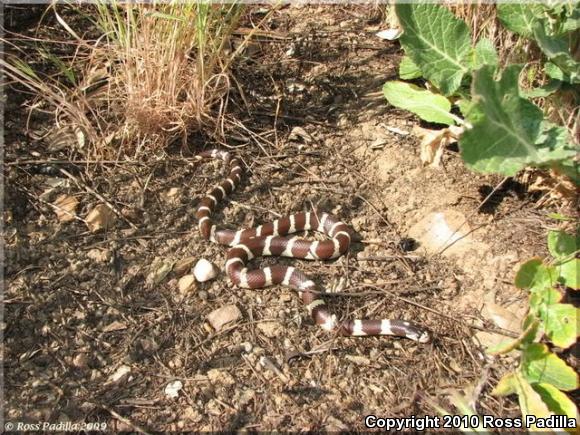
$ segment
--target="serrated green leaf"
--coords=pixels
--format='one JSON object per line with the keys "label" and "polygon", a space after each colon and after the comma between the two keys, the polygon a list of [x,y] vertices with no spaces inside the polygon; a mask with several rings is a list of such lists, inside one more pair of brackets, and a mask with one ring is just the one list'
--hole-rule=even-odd
{"label": "serrated green leaf", "polygon": [[548,248],[550,253],[554,258],[559,259],[571,255],[579,249],[580,241],[580,236],[573,236],[563,231],[551,230],[548,234]]}
{"label": "serrated green leaf", "polygon": [[529,260],[521,265],[516,275],[515,282],[516,287],[523,289],[528,289],[532,292],[537,292],[544,289],[552,287],[557,281],[557,272],[553,267],[544,265],[541,259],[537,258]]}
{"label": "serrated green leaf", "polygon": [[420,69],[412,60],[409,56],[404,56],[401,61],[399,67],[399,75],[401,79],[407,80],[411,80],[416,78],[423,77]]}
{"label": "serrated green leaf", "polygon": [[578,336],[579,326],[579,310],[570,304],[564,304],[556,303],[547,306],[542,313],[544,328],[546,334],[553,344],[564,349],[570,347],[575,343]]}
{"label": "serrated green leaf", "polygon": [[433,4],[407,4],[397,3],[395,9],[400,23],[404,30],[400,38],[401,44],[404,48],[406,53],[421,70],[424,76],[430,81],[445,95],[451,95],[460,87],[463,76],[469,72],[467,68],[471,46],[471,40],[469,30],[464,21],[455,17],[449,10],[441,6]]}
{"label": "serrated green leaf", "polygon": [[478,42],[473,50],[471,62],[471,69],[477,69],[484,65],[492,65],[497,67],[498,63],[498,55],[496,50],[492,41],[486,38],[481,38]]}
{"label": "serrated green leaf", "polygon": [[[568,148],[568,144],[549,140],[549,135],[541,136],[543,121],[543,113],[538,107],[519,95],[518,78],[521,67],[517,65],[507,67],[498,81],[494,80],[494,67],[486,65],[473,73],[472,93],[475,104],[469,112],[468,120],[472,123],[473,128],[466,130],[460,139],[459,143],[464,161],[469,167],[480,172],[489,173],[499,172],[504,175],[515,175],[518,171],[531,164],[541,165],[575,156],[576,150]],[[538,143],[544,137],[544,142]]]}
{"label": "serrated green leaf", "polygon": [[533,389],[541,396],[544,403],[547,405],[548,409],[556,415],[565,415],[576,420],[578,417],[578,412],[575,404],[570,400],[566,394],[562,392],[552,385],[544,383],[532,384]]}
{"label": "serrated green leaf", "polygon": [[556,266],[556,270],[559,274],[562,280],[564,285],[573,289],[577,291],[580,287],[580,260],[576,258],[570,260]]}
{"label": "serrated green leaf", "polygon": [[508,29],[513,32],[529,38],[533,35],[533,24],[541,18],[542,8],[538,4],[517,4],[501,3],[497,5],[497,11],[498,17],[502,24]]}
{"label": "serrated green leaf", "polygon": [[578,388],[578,376],[572,368],[556,355],[550,352],[546,344],[534,343],[527,346],[524,350],[522,356],[521,370],[528,381],[532,383],[548,383],[564,391],[570,391]]}
{"label": "serrated green leaf", "polygon": [[440,123],[450,125],[454,123],[452,116],[450,115],[451,103],[447,98],[441,95],[435,94],[412,84],[398,81],[392,81],[384,84],[383,88],[383,92],[389,103],[397,107],[411,111],[426,121]]}
{"label": "serrated green leaf", "polygon": [[537,334],[540,322],[537,318],[533,323],[528,326],[517,339],[513,340],[506,340],[501,342],[495,346],[491,347],[487,349],[487,353],[493,355],[506,354],[519,347],[522,343],[527,342],[533,339]]}

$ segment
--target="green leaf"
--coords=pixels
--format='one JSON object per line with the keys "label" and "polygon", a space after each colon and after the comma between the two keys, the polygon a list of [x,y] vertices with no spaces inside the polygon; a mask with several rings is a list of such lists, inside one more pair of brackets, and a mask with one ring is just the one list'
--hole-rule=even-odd
{"label": "green leaf", "polygon": [[580,238],[578,235],[575,237],[563,231],[551,230],[548,234],[548,248],[550,253],[554,258],[559,259],[571,255],[579,249],[580,242]]}
{"label": "green leaf", "polygon": [[[514,377],[513,383],[517,392],[521,411],[524,418],[529,415],[535,416],[537,418],[548,418],[551,414],[547,406],[543,401],[541,396],[534,390],[530,384],[521,373],[516,373]],[[535,429],[535,425],[532,425],[531,429]]]}
{"label": "green leaf", "polygon": [[497,11],[499,19],[504,26],[511,31],[529,38],[533,35],[533,24],[541,18],[542,9],[540,5],[534,4],[515,4],[501,3],[497,5]]}
{"label": "green leaf", "polygon": [[[569,142],[568,131],[565,127],[560,126],[544,120],[541,125],[541,132],[537,138],[536,145],[538,152],[538,166],[548,166],[559,165],[562,161],[571,157],[571,153],[576,154],[579,150]],[[562,158],[560,152],[568,155],[568,157]]]}
{"label": "green leaf", "polygon": [[[504,175],[512,176],[525,167],[534,164],[538,165],[575,156],[576,152],[565,143],[548,140],[548,135],[541,136],[543,114],[541,109],[519,95],[518,78],[521,67],[517,65],[507,66],[498,82],[493,78],[494,66],[485,65],[473,73],[472,93],[475,104],[467,117],[474,127],[465,131],[459,142],[463,158],[467,165],[477,171],[487,173],[499,172]],[[544,142],[536,143],[543,138]]]}
{"label": "green leaf", "polygon": [[577,419],[578,415],[576,405],[570,400],[566,394],[562,392],[552,385],[544,383],[532,384],[533,389],[540,395],[543,401],[555,415],[565,415],[573,419]]}
{"label": "green leaf", "polygon": [[580,260],[576,258],[571,260],[557,266],[556,265],[556,269],[563,280],[564,285],[573,289],[578,290],[580,287]]}
{"label": "green leaf", "polygon": [[492,65],[497,67],[498,63],[498,55],[492,41],[486,38],[483,38],[478,41],[473,51],[471,62],[471,69],[477,69],[484,65]]}
{"label": "green leaf", "polygon": [[529,382],[518,372],[511,372],[503,376],[491,393],[492,395],[501,396],[505,396],[517,393],[521,410],[524,417],[527,415],[533,415],[537,417],[548,417],[550,414],[547,404],[543,402],[541,395],[533,389]]}
{"label": "green leaf", "polygon": [[571,12],[571,13],[565,20],[562,24],[562,31],[565,33],[574,31],[580,29],[580,8],[575,7]]}
{"label": "green leaf", "polygon": [[575,371],[556,355],[550,352],[545,344],[534,343],[527,346],[522,355],[521,371],[530,383],[548,383],[553,385],[561,390],[570,391],[578,388],[578,376]]}
{"label": "green leaf", "polygon": [[523,289],[528,289],[532,292],[537,292],[544,289],[549,288],[556,284],[557,280],[557,274],[554,267],[544,265],[541,259],[537,258],[529,260],[521,265],[516,275],[515,282],[516,287]]}
{"label": "green leaf", "polygon": [[384,84],[383,88],[383,92],[389,103],[397,107],[411,111],[426,121],[440,123],[450,125],[454,123],[453,118],[449,112],[451,108],[451,104],[449,100],[441,95],[435,94],[427,90],[414,85],[398,81],[392,81]]}
{"label": "green leaf", "polygon": [[469,115],[469,114],[474,105],[473,101],[466,99],[463,98],[456,103],[459,109],[465,118]]}
{"label": "green leaf", "polygon": [[564,221],[571,221],[576,220],[572,217],[566,216],[562,214],[558,213],[549,213],[547,216],[552,219]]}
{"label": "green leaf", "polygon": [[532,89],[525,91],[521,91],[522,96],[529,99],[532,98],[546,97],[551,95],[562,88],[562,81],[553,79],[546,84],[540,87]]}
{"label": "green leaf", "polygon": [[471,39],[469,29],[463,20],[457,18],[447,9],[441,6],[433,4],[407,4],[397,3],[395,9],[400,23],[404,30],[400,38],[401,44],[404,48],[406,53],[421,70],[424,76],[430,81],[445,95],[451,95],[460,87],[463,76],[469,72],[467,67],[471,48]]}
{"label": "green leaf", "polygon": [[544,325],[545,332],[554,345],[565,349],[573,345],[576,341],[580,325],[578,323],[580,310],[569,304],[564,304],[556,303],[547,306],[542,313],[542,317]]}
{"label": "green leaf", "polygon": [[505,354],[519,347],[522,343],[530,341],[534,339],[538,331],[538,329],[540,322],[533,314],[529,316],[532,316],[533,320],[526,322],[525,329],[516,340],[506,340],[501,342],[495,346],[487,349],[487,353],[494,355],[501,354]]}
{"label": "green leaf", "polygon": [[506,396],[517,393],[516,382],[516,372],[509,372],[502,377],[499,381],[495,388],[492,390],[491,394],[497,396]]}
{"label": "green leaf", "polygon": [[572,57],[570,51],[567,37],[555,37],[547,35],[545,25],[540,22],[533,23],[533,35],[538,45],[548,59],[560,69],[568,77],[562,77],[567,79],[570,83],[580,83],[580,63],[575,61]]}
{"label": "green leaf", "polygon": [[401,79],[407,80],[411,80],[416,78],[423,77],[420,69],[412,60],[409,56],[404,56],[401,61],[399,67],[399,75]]}
{"label": "green leaf", "polygon": [[544,66],[544,70],[547,75],[552,79],[560,81],[563,81],[570,82],[570,78],[557,66],[553,63],[551,62],[547,62]]}

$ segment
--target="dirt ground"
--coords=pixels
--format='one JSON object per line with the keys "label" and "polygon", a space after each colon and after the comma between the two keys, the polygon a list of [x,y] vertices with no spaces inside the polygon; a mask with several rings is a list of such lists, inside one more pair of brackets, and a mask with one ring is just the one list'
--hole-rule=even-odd
{"label": "dirt ground", "polygon": [[[518,264],[535,255],[546,255],[545,236],[556,223],[546,217],[556,206],[537,208],[538,195],[527,192],[525,183],[475,174],[464,167],[456,149],[448,149],[441,168],[422,168],[417,139],[412,132],[419,119],[388,105],[380,93],[383,82],[396,78],[401,52],[398,44],[374,36],[383,26],[377,10],[365,7],[297,6],[282,8],[267,25],[284,39],[262,38],[251,45],[233,71],[251,107],[246,107],[234,89],[232,111],[250,133],[227,142],[248,166],[241,186],[216,214],[215,220],[231,228],[250,227],[290,213],[315,208],[331,212],[352,225],[359,237],[348,255],[330,263],[271,258],[254,259],[254,266],[279,263],[298,265],[322,287],[329,287],[343,277],[352,296],[330,295],[327,300],[340,316],[409,319],[431,330],[434,340],[427,345],[396,338],[335,338],[314,325],[293,291],[279,287],[255,291],[235,288],[221,270],[216,279],[180,292],[177,272],[153,279],[163,266],[188,258],[206,258],[223,269],[227,249],[202,240],[193,214],[200,197],[224,176],[220,162],[197,163],[190,157],[198,150],[215,145],[193,136],[190,148],[169,150],[166,160],[75,166],[78,185],[68,179],[36,172],[33,166],[14,163],[25,160],[63,158],[26,132],[22,97],[10,92],[6,115],[4,348],[6,421],[105,422],[114,430],[363,430],[365,416],[405,417],[435,414],[434,403],[451,409],[446,395],[455,390],[463,391],[482,415],[518,416],[517,402],[488,394],[514,358],[489,359],[482,346],[504,337],[505,330],[517,332],[527,296],[511,285]],[[106,199],[126,216],[105,232],[93,233],[80,221],[60,222],[49,204],[63,193],[77,198],[81,217],[101,201],[92,191]],[[216,333],[206,321],[212,311],[228,305],[238,306],[242,317]],[[165,388],[176,380],[182,383],[176,397],[170,397]],[[31,129],[43,127],[49,120],[33,117]],[[444,228],[433,237],[433,228]]]}

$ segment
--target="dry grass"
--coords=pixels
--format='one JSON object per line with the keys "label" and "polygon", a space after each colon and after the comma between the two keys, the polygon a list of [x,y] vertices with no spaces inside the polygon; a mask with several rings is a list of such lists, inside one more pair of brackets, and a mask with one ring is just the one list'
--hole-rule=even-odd
{"label": "dry grass", "polygon": [[[230,39],[244,11],[244,6],[236,3],[220,5],[174,2],[158,5],[103,3],[76,9],[77,14],[63,12],[62,7],[52,6],[50,11],[72,39],[67,43],[73,53],[66,59],[51,55],[45,57],[53,66],[51,74],[33,69],[25,59],[31,56],[20,48],[17,39],[7,40],[13,54],[0,61],[9,79],[18,83],[36,95],[32,109],[44,104],[54,112],[57,128],[71,126],[82,134],[88,147],[82,152],[93,158],[108,158],[123,155],[138,158],[145,153],[162,149],[176,139],[186,140],[190,133],[201,130],[210,135],[219,134],[230,88],[228,67],[251,35],[235,50],[231,49]],[[84,16],[101,35],[95,39],[82,38],[81,29],[74,29],[77,16]],[[37,55],[48,52],[44,48],[49,41],[39,40]]]}

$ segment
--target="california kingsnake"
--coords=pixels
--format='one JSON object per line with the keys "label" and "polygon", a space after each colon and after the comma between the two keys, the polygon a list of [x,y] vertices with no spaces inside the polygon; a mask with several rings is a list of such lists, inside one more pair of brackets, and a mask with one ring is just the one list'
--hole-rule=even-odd
{"label": "california kingsnake", "polygon": [[[408,322],[400,320],[339,320],[336,315],[329,312],[325,303],[315,290],[315,283],[300,271],[292,267],[278,265],[252,270],[246,269],[246,263],[254,258],[262,256],[278,256],[314,260],[325,260],[339,257],[348,251],[351,238],[351,229],[346,225],[327,213],[311,212],[297,213],[254,228],[237,231],[217,228],[212,222],[210,217],[217,203],[233,192],[240,181],[242,172],[241,162],[227,151],[209,150],[198,154],[197,159],[218,158],[229,164],[230,170],[228,178],[209,192],[200,202],[196,214],[202,236],[206,239],[219,244],[231,246],[227,254],[225,269],[232,282],[239,287],[256,289],[281,284],[297,290],[315,322],[327,331],[334,331],[344,335],[359,336],[392,335],[404,337],[423,343],[428,342],[430,338],[426,331]],[[324,233],[332,239],[324,241],[311,241],[297,237],[288,238],[282,236],[308,230]]]}

